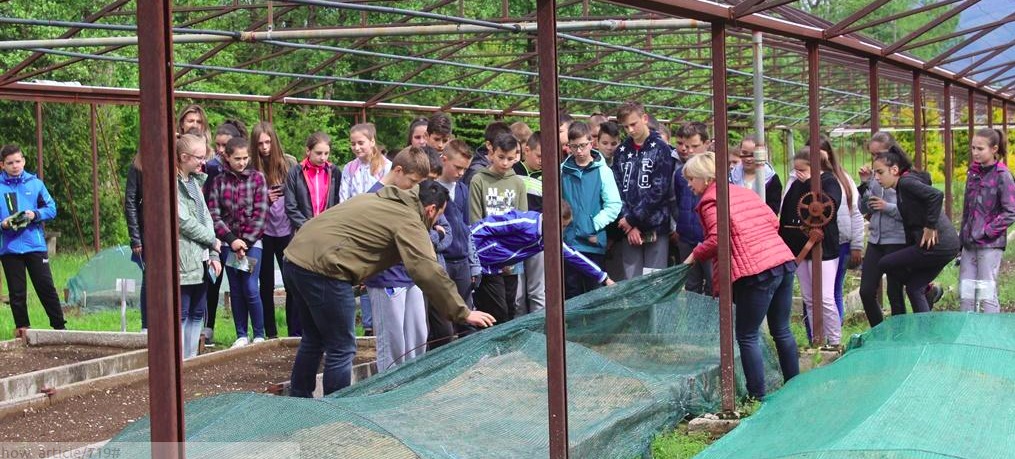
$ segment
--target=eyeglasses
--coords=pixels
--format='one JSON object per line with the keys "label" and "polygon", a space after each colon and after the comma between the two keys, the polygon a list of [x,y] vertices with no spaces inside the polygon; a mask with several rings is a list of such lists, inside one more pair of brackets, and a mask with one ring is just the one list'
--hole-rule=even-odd
{"label": "eyeglasses", "polygon": [[198,157],[198,156],[186,153],[181,154],[185,156],[195,159],[199,162],[204,163],[207,161],[207,158],[202,156],[203,157]]}
{"label": "eyeglasses", "polygon": [[583,142],[585,143],[573,144],[568,144],[567,146],[572,150],[577,150],[584,149],[590,146],[592,142]]}

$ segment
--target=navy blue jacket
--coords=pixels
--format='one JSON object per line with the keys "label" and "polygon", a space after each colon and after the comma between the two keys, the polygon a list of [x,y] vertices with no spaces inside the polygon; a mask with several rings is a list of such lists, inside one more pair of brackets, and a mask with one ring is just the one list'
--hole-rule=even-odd
{"label": "navy blue jacket", "polygon": [[618,186],[623,204],[620,217],[643,232],[656,232],[658,236],[665,237],[669,231],[670,213],[668,209],[675,161],[672,148],[655,132],[651,132],[639,149],[635,148],[633,139],[629,136],[616,150],[612,167]]}
{"label": "navy blue jacket", "polygon": [[704,241],[704,233],[699,216],[696,211],[700,198],[691,191],[687,181],[682,172],[683,162],[678,162],[674,169],[673,184],[673,199],[672,215],[674,223],[674,230],[679,236],[681,242],[689,244],[693,246]]}
{"label": "navy blue jacket", "polygon": [[[391,287],[395,288],[404,287],[409,287],[415,284],[405,267],[404,263],[400,262],[391,267],[364,280],[364,285],[373,288],[384,288]],[[385,186],[378,180],[368,191],[370,193],[375,193]]]}

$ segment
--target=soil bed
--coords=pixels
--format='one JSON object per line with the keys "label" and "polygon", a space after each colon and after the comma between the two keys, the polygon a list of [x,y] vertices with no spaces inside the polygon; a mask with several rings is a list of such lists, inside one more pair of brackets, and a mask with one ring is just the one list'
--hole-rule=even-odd
{"label": "soil bed", "polygon": [[[6,442],[33,445],[53,442],[73,442],[82,446],[111,438],[128,424],[148,414],[148,380],[144,380],[114,389],[89,393],[60,402],[40,410],[28,409],[24,416],[16,416],[0,421],[0,437]],[[289,380],[297,347],[277,346],[266,346],[263,350],[195,368],[185,368],[183,374],[185,401],[223,393],[248,391],[264,392],[269,385]],[[374,359],[374,349],[360,346],[354,363]],[[68,443],[67,449],[74,448]]]}
{"label": "soil bed", "polygon": [[41,370],[132,351],[121,347],[94,346],[74,344],[75,345],[48,345],[21,347],[0,351],[0,378]]}

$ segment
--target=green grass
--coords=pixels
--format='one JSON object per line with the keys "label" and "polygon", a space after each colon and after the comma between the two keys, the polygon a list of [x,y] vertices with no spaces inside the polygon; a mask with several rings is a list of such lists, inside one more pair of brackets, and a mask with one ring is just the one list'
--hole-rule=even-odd
{"label": "green grass", "polygon": [[651,448],[652,457],[656,459],[679,459],[690,458],[696,455],[705,449],[715,440],[709,434],[703,433],[688,434],[686,424],[682,423],[678,428],[671,432],[659,435],[655,439],[652,443]]}
{"label": "green grass", "polygon": [[[81,253],[64,253],[50,258],[50,266],[57,291],[62,297],[64,288],[70,278],[77,274],[78,270],[88,261],[88,256]],[[48,319],[29,278],[28,285],[28,306],[30,322],[32,327],[46,329],[50,328]],[[3,303],[0,307],[3,311],[0,315],[0,340],[8,340],[13,338],[15,330],[13,318],[9,304]],[[117,312],[116,326],[119,330],[119,316]],[[5,296],[7,293],[7,287],[5,284],[2,289]],[[65,312],[69,320],[77,320],[72,318]],[[74,322],[69,325],[74,326]]]}

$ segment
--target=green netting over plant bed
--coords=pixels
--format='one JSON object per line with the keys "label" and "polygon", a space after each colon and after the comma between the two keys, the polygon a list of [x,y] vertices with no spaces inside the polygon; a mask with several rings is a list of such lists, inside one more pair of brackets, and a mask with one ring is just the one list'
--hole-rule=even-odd
{"label": "green netting over plant bed", "polygon": [[139,267],[131,259],[131,250],[129,246],[118,246],[103,250],[94,256],[81,268],[77,274],[68,281],[67,287],[69,292],[68,303],[81,307],[89,311],[117,307],[121,306],[121,293],[117,288],[117,279],[129,279],[134,281],[134,291],[125,293],[128,307],[137,307],[139,303],[142,273]]}
{"label": "green netting over plant bed", "polygon": [[[548,456],[546,345],[543,314],[533,314],[457,341],[406,364],[320,400],[288,398],[259,394],[229,394],[199,400],[186,404],[187,457],[221,457],[222,442],[293,442],[297,457],[415,458],[535,458]],[[716,300],[682,291],[687,269],[681,266],[586,294],[568,302],[566,356],[568,375],[569,434],[572,457],[637,457],[646,451],[653,437],[689,414],[716,410],[719,402],[718,350],[718,310]],[[122,431],[110,446],[123,447],[127,457],[145,456],[149,434],[148,420],[142,420]],[[774,387],[781,378],[771,352],[765,347],[769,384]]]}
{"label": "green netting over plant bed", "polygon": [[835,458],[981,458],[1013,457],[1015,444],[1015,315],[1005,314],[932,313],[894,317],[862,335],[843,357],[830,366],[799,376],[765,402],[761,409],[728,435],[700,454],[698,458],[767,458],[808,457]]}

